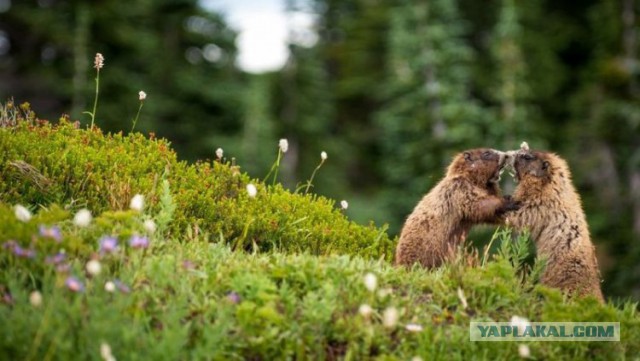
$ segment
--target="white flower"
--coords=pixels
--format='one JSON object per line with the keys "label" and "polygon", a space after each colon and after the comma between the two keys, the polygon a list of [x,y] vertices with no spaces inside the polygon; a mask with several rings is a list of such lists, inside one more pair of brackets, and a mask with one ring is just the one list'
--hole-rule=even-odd
{"label": "white flower", "polygon": [[523,358],[529,358],[530,356],[530,348],[525,344],[520,344],[518,347],[518,352],[520,357]]}
{"label": "white flower", "polygon": [[42,304],[43,298],[42,300],[42,295],[41,293],[37,291],[34,291],[30,293],[29,298],[30,304],[34,307],[40,307]]}
{"label": "white flower", "polygon": [[147,95],[144,91],[140,91],[139,94],[139,99],[140,101],[144,101],[146,99]]}
{"label": "white flower", "polygon": [[106,282],[104,287],[105,291],[112,293],[114,292],[116,288],[114,283],[111,281],[107,281],[109,282]]}
{"label": "white flower", "polygon": [[380,289],[377,294],[379,298],[384,298],[392,294],[393,290],[390,288],[382,288],[384,289]]}
{"label": "white flower", "polygon": [[150,234],[153,234],[156,230],[156,224],[152,219],[148,219],[144,221],[143,226],[146,232]]}
{"label": "white flower", "polygon": [[90,224],[92,220],[92,216],[91,212],[87,209],[82,209],[78,211],[74,217],[73,221],[76,226],[81,227],[86,227]]}
{"label": "white flower", "polygon": [[362,304],[359,308],[358,310],[359,314],[366,318],[369,318],[373,312],[373,311],[372,307],[367,304]]}
{"label": "white flower", "polygon": [[525,330],[527,326],[530,326],[530,321],[525,318],[518,316],[513,316],[510,321],[511,326],[517,327],[518,328],[518,332],[521,333]]}
{"label": "white flower", "polygon": [[464,310],[468,308],[468,306],[467,300],[462,289],[460,287],[457,289],[457,293],[458,297],[462,304]]}
{"label": "white flower", "polygon": [[94,259],[87,262],[86,267],[86,271],[92,276],[97,276],[101,271],[101,265],[99,261]]}
{"label": "white flower", "polygon": [[413,361],[423,361],[423,359],[421,357],[417,356],[414,357],[410,360]]}
{"label": "white flower", "polygon": [[327,157],[328,157],[326,152],[324,151],[322,151],[321,154],[321,160],[323,161],[327,159]]}
{"label": "white flower", "polygon": [[31,218],[32,216],[30,212],[27,208],[19,204],[14,207],[15,213],[16,218],[21,221],[24,222],[28,222]]}
{"label": "white flower", "polygon": [[405,329],[411,332],[419,332],[423,331],[423,327],[421,325],[417,324],[407,324],[405,327]]}
{"label": "white flower", "polygon": [[284,153],[286,153],[288,149],[288,140],[284,138],[279,140],[279,146],[280,150]]}
{"label": "white flower", "polygon": [[345,210],[347,209],[349,205],[347,201],[346,200],[342,200],[340,203],[342,209]]}
{"label": "white flower", "polygon": [[390,307],[386,309],[385,309],[383,313],[383,323],[384,327],[389,328],[394,328],[398,322],[399,316],[398,310],[394,307]]}
{"label": "white flower", "polygon": [[369,291],[374,292],[377,287],[377,277],[372,273],[367,273],[364,277],[364,282],[365,286]]}
{"label": "white flower", "polygon": [[254,184],[249,183],[246,187],[248,195],[252,198],[256,196],[257,194],[257,189]]}
{"label": "white flower", "polygon": [[96,53],[94,61],[94,68],[98,69],[98,70],[102,68],[104,64],[104,58],[102,54],[100,53]]}
{"label": "white flower", "polygon": [[216,155],[218,159],[222,159],[224,152],[222,148],[218,148],[215,152]]}
{"label": "white flower", "polygon": [[100,346],[100,354],[104,361],[116,361],[116,358],[113,356],[111,348],[106,342],[102,342]]}
{"label": "white flower", "polygon": [[143,210],[144,206],[144,196],[140,194],[136,194],[132,199],[130,203],[130,208],[133,210],[140,212]]}

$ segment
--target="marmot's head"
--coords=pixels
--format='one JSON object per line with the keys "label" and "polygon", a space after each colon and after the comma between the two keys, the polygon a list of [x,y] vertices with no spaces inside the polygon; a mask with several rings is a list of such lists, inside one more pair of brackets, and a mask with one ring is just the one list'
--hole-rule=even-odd
{"label": "marmot's head", "polygon": [[538,151],[532,151],[527,148],[515,152],[513,162],[513,168],[515,172],[515,177],[518,182],[525,182],[529,184],[537,184],[543,186],[551,182],[561,185],[566,181],[570,181],[570,173],[567,165],[565,161],[553,153]]}
{"label": "marmot's head", "polygon": [[476,184],[490,187],[494,187],[500,179],[500,175],[506,160],[505,153],[497,150],[486,148],[479,148],[462,152],[455,157],[448,169],[447,174],[448,177],[462,175]]}

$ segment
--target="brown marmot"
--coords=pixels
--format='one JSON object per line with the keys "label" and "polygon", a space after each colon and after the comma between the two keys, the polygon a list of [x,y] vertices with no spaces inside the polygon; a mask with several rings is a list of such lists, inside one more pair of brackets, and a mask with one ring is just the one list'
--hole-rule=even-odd
{"label": "brown marmot", "polygon": [[518,230],[528,229],[531,237],[535,244],[538,256],[546,260],[546,267],[541,277],[541,283],[558,288],[569,294],[592,295],[603,303],[603,297],[600,285],[600,275],[594,247],[591,241],[585,215],[582,209],[580,198],[572,183],[569,169],[566,162],[557,155],[546,152],[531,151],[524,142],[520,151],[514,152],[513,166],[518,184],[512,196],[513,200],[520,203],[519,209],[506,215],[506,223]]}
{"label": "brown marmot", "polygon": [[466,151],[455,156],[448,168],[446,176],[419,202],[404,224],[396,251],[395,264],[408,266],[418,263],[427,268],[437,267],[447,260],[451,260],[460,244],[465,240],[468,231],[474,224],[499,222],[504,212],[514,208],[514,203],[508,199],[501,197],[498,183],[501,171],[505,164],[505,153],[490,149],[483,148]]}

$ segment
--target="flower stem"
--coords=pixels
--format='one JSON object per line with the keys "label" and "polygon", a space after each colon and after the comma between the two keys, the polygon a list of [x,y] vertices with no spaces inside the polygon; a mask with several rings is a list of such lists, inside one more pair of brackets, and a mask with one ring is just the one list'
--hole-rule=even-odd
{"label": "flower stem", "polygon": [[96,116],[97,105],[99,93],[99,73],[100,69],[98,67],[96,74],[96,86],[93,110],[91,114],[91,128],[92,130],[94,126],[95,114]]}
{"label": "flower stem", "polygon": [[144,102],[142,101],[140,101],[140,105],[135,118],[133,121],[133,123],[132,127],[131,132],[133,132],[139,117]]}
{"label": "flower stem", "polygon": [[307,182],[306,188],[305,190],[305,194],[307,194],[315,176],[317,171],[320,169],[324,162],[324,160],[323,158],[317,167],[316,167],[312,173],[311,177]]}

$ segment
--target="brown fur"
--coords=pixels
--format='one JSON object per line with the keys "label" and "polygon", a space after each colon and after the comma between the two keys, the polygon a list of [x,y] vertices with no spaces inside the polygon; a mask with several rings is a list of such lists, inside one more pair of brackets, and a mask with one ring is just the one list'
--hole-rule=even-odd
{"label": "brown fur", "polygon": [[396,264],[409,266],[418,263],[427,268],[438,267],[444,262],[452,259],[458,246],[464,241],[469,230],[475,224],[486,222],[497,222],[502,213],[512,204],[500,196],[498,184],[499,174],[504,164],[504,154],[490,149],[475,149],[458,154],[449,166],[446,175],[417,205],[404,224],[396,252]]}
{"label": "brown fur", "polygon": [[560,289],[569,294],[592,295],[602,302],[603,298],[600,286],[600,276],[594,247],[591,242],[588,227],[579,196],[572,184],[570,172],[565,161],[555,154],[531,151],[525,148],[515,154],[514,166],[519,183],[513,194],[513,201],[520,202],[521,208],[506,215],[506,223],[519,230],[528,229],[537,249],[538,256],[546,259],[547,264],[541,279],[542,283]]}

